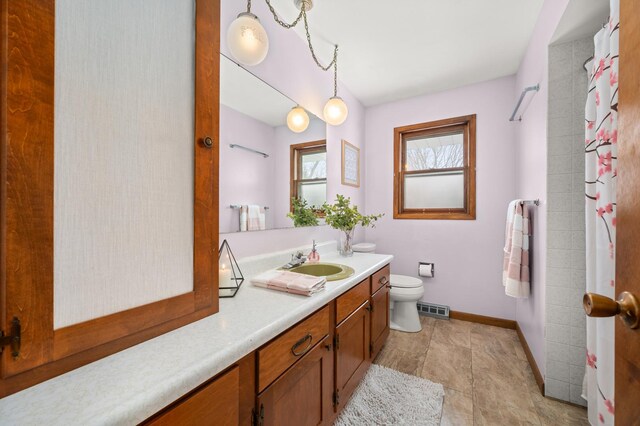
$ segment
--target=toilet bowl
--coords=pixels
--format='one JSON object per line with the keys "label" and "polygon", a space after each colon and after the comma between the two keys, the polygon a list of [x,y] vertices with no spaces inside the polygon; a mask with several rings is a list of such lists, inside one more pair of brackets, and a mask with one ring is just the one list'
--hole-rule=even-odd
{"label": "toilet bowl", "polygon": [[409,332],[418,332],[422,329],[417,308],[417,302],[421,299],[424,294],[424,289],[422,280],[409,276],[390,274],[390,281],[391,286],[390,295],[390,328],[394,330]]}
{"label": "toilet bowl", "polygon": [[[390,328],[394,330],[406,332],[418,332],[422,329],[417,308],[417,303],[422,297],[424,293],[423,280],[409,276],[390,274],[390,281],[391,286],[390,293]],[[372,243],[360,243],[353,245],[354,252],[371,253],[375,253],[376,245]]]}

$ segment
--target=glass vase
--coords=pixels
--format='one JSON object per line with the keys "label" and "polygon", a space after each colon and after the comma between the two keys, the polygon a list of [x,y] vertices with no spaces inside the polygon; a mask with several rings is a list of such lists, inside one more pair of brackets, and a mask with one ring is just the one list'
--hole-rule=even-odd
{"label": "glass vase", "polygon": [[339,251],[342,256],[348,257],[353,255],[353,245],[354,229],[349,230],[343,230],[340,235],[340,242]]}

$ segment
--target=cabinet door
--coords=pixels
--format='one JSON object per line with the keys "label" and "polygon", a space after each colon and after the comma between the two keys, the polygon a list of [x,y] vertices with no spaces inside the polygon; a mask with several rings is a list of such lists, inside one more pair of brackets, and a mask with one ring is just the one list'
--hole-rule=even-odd
{"label": "cabinet door", "polygon": [[369,302],[367,301],[336,328],[336,343],[335,347],[336,359],[336,376],[337,410],[344,406],[370,366],[370,325]]}
{"label": "cabinet door", "polygon": [[202,426],[208,425],[231,426],[239,424],[239,406],[240,402],[239,385],[239,367],[236,366],[230,370],[194,392],[145,423],[146,425],[161,426],[167,425]]}
{"label": "cabinet door", "polygon": [[390,320],[389,315],[390,289],[385,285],[376,292],[371,298],[371,352],[370,356],[372,360],[376,357],[384,344],[389,334],[389,330]]}
{"label": "cabinet door", "polygon": [[0,259],[0,330],[10,334],[14,317],[21,325],[21,348],[16,356],[8,349],[0,354],[0,398],[218,311],[218,275],[216,271],[218,240],[218,144],[219,74],[219,0],[143,0],[139,1],[63,0],[0,0],[0,153],[0,245],[2,252]]}
{"label": "cabinet door", "polygon": [[332,417],[333,369],[333,355],[328,337],[318,344],[299,361],[258,396],[258,423],[265,426],[280,425],[311,426],[328,424]]}

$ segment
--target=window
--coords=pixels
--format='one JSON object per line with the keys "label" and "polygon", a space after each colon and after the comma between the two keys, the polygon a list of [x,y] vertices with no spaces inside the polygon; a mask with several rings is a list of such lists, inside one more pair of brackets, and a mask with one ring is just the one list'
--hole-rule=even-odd
{"label": "window", "polygon": [[326,140],[322,140],[291,145],[291,198],[301,198],[307,201],[307,205],[319,209],[326,201],[327,171]]}
{"label": "window", "polygon": [[476,115],[465,116],[395,128],[394,153],[394,219],[475,219],[475,143]]}

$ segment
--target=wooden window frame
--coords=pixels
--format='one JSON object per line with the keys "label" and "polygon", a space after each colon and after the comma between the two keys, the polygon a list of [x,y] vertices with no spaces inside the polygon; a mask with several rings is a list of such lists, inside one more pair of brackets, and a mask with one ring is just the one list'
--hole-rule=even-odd
{"label": "wooden window frame", "polygon": [[12,318],[19,317],[22,327],[21,355],[14,359],[10,350],[4,350],[0,357],[0,398],[218,312],[217,250],[218,246],[218,143],[208,146],[203,142],[206,136],[217,139],[219,123],[219,50],[220,0],[196,0],[195,31],[194,199],[193,291],[59,329],[54,329],[53,316],[53,261],[54,125],[54,92],[55,0],[0,1],[0,110],[0,329],[8,333]]}
{"label": "wooden window frame", "polygon": [[[394,188],[393,215],[394,219],[425,219],[448,220],[475,220],[476,213],[476,114],[398,127],[394,129]],[[464,207],[457,209],[453,208],[415,209],[404,209],[404,179],[406,175],[444,172],[442,171],[464,171]],[[408,172],[404,170],[406,152],[404,145],[406,136],[415,136],[426,135],[433,136],[457,133],[462,130],[464,140],[463,144],[464,156],[463,167],[459,168],[412,171]]]}
{"label": "wooden window frame", "polygon": [[[296,144],[292,144],[290,147],[290,207],[289,211],[293,213],[293,206],[292,199],[298,197],[298,184],[301,182],[320,182],[322,181],[327,182],[327,178],[321,179],[306,179],[304,180],[298,179],[298,175],[301,168],[302,155],[299,154],[302,153],[327,152],[326,140],[319,140]],[[321,209],[316,211],[316,216],[320,217],[324,217],[324,213]]]}

